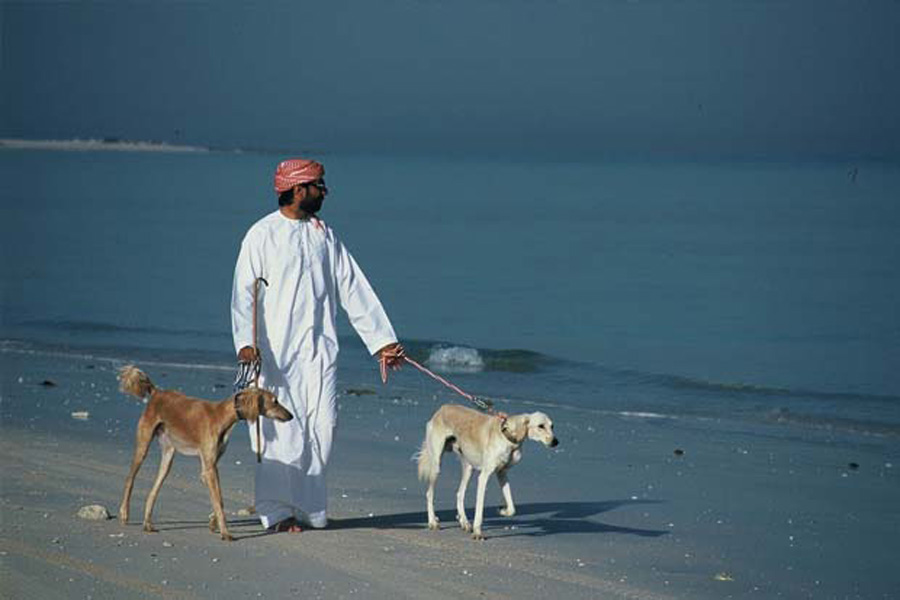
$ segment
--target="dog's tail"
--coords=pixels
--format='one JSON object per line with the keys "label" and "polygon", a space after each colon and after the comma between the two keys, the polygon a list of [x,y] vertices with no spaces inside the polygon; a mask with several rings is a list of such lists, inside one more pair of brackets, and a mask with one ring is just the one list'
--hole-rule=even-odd
{"label": "dog's tail", "polygon": [[445,440],[437,440],[432,420],[426,424],[426,436],[422,443],[420,450],[416,455],[418,466],[418,477],[421,481],[430,483],[436,480],[440,471],[440,463]]}
{"label": "dog's tail", "polygon": [[133,365],[128,365],[123,367],[119,370],[118,377],[120,384],[120,390],[125,393],[129,394],[142,399],[145,404],[156,388],[147,375],[139,369]]}

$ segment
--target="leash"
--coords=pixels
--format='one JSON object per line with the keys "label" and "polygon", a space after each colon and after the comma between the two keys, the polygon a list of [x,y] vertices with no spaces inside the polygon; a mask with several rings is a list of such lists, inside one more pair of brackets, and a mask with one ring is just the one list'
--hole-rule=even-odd
{"label": "leash", "polygon": [[[255,357],[252,361],[240,362],[238,371],[234,385],[234,389],[236,393],[251,386],[258,387],[258,382],[261,370],[261,358],[258,346],[257,319],[258,309],[258,291],[260,282],[268,286],[266,279],[259,276],[254,282],[253,299],[252,329],[253,345]],[[257,415],[256,424],[257,450],[257,462],[261,463],[262,446],[261,429],[260,421],[262,417],[261,413]]]}
{"label": "leash", "polygon": [[[493,403],[489,400],[475,396],[464,391],[454,384],[443,378],[409,357],[403,354],[402,358],[423,373],[429,376],[468,400],[480,409],[492,415],[498,414],[493,407]],[[379,358],[382,382],[386,385],[388,377],[387,357],[383,356]]]}

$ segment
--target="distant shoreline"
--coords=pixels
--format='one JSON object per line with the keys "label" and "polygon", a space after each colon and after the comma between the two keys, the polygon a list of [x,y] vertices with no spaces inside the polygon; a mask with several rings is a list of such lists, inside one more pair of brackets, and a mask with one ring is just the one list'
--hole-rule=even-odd
{"label": "distant shoreline", "polygon": [[111,138],[97,139],[41,140],[4,138],[0,138],[0,149],[33,150],[82,151],[107,151],[140,152],[189,153],[207,153],[213,150],[206,147],[183,145],[177,145],[160,142],[123,140]]}

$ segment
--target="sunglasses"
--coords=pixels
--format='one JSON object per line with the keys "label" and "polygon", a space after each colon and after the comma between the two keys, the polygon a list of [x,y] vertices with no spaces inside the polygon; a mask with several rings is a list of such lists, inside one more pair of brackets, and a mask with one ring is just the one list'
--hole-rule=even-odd
{"label": "sunglasses", "polygon": [[323,192],[327,190],[327,187],[323,178],[319,180],[310,182],[308,182],[301,185],[306,186],[311,186],[316,188]]}

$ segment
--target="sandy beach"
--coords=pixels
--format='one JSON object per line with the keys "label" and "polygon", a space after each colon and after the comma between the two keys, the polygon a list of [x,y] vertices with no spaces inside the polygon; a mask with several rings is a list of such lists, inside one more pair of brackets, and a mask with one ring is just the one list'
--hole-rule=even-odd
{"label": "sandy beach", "polygon": [[[550,594],[562,598],[896,598],[900,484],[897,445],[874,437],[869,444],[837,443],[823,439],[787,440],[774,435],[644,418],[600,418],[574,410],[553,415],[562,445],[551,451],[530,443],[510,478],[520,513],[508,520],[496,514],[501,495],[493,482],[489,488],[484,543],[475,542],[454,526],[453,495],[459,471],[454,458],[446,457],[437,495],[441,532],[427,531],[422,489],[410,458],[420,440],[422,425],[436,405],[430,398],[411,398],[403,389],[343,382],[337,447],[330,477],[330,527],[298,534],[267,534],[254,519],[237,513],[252,504],[253,466],[244,424],[239,426],[220,465],[227,514],[237,541],[226,544],[206,529],[210,503],[195,458],[179,456],[154,512],[158,534],[143,534],[138,519],[160,455],[155,448],[138,477],[130,522],[82,520],[75,515],[81,506],[100,503],[115,516],[131,452],[131,436],[141,406],[116,391],[115,361],[87,356],[6,351],[3,355],[2,438],[2,501],[0,505],[0,576],[4,598],[283,598],[543,598]],[[227,396],[231,372],[152,365],[145,367],[161,384],[213,399]],[[81,410],[89,413],[86,420],[70,417]]]}
{"label": "sandy beach", "polygon": [[[900,600],[900,77],[900,0],[529,2],[0,2],[0,599],[175,599]],[[118,390],[117,370],[134,363],[160,387],[207,400],[232,401],[236,354],[252,336],[266,362],[265,378],[304,428],[337,414],[334,436],[282,436],[268,448],[270,460],[327,466],[328,527],[280,533],[263,529],[253,509],[257,468],[246,422],[236,425],[218,467],[231,542],[207,528],[212,506],[197,457],[178,455],[156,503],[151,534],[141,526],[162,453],[154,443],[137,476],[126,524],[117,518],[143,404]],[[445,454],[434,503],[442,527],[429,531],[425,492],[414,459],[435,410],[482,398],[509,415],[542,410],[552,419],[558,447],[527,441],[509,479],[517,511],[510,518],[496,477],[487,486],[482,542],[459,528],[457,516],[458,457]],[[453,387],[408,365],[383,383],[373,353],[396,339],[410,358],[452,382]],[[315,493],[320,515],[323,486],[289,481],[298,496]],[[260,508],[267,511],[265,488],[282,484],[260,476]],[[477,488],[472,479],[465,505],[472,520]],[[296,160],[316,160],[315,174]]]}

